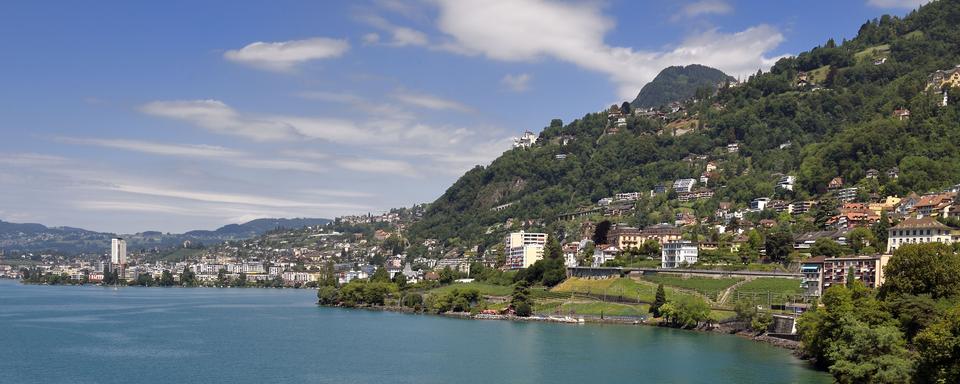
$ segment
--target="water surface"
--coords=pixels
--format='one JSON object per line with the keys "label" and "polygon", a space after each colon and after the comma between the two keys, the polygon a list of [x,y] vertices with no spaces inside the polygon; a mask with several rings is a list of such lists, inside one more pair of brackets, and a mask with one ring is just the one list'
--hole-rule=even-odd
{"label": "water surface", "polygon": [[439,317],[316,307],[313,290],[182,288],[125,288],[26,286],[10,280],[0,280],[0,383],[165,383],[274,382],[349,383],[594,383],[617,382],[680,383],[829,383],[830,376],[813,370],[786,351],[732,336],[704,334],[648,327],[613,325],[571,325],[462,320]]}

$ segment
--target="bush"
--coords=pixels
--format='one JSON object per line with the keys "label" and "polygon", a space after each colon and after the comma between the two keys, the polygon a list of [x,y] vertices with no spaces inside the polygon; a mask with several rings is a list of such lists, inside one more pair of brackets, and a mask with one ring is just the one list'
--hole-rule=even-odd
{"label": "bush", "polygon": [[532,313],[532,308],[529,303],[525,302],[521,302],[516,305],[514,309],[516,316],[523,317],[529,317]]}

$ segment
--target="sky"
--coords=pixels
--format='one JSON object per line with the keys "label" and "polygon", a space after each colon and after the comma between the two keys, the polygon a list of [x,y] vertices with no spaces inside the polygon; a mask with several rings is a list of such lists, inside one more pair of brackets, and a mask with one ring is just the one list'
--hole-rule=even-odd
{"label": "sky", "polygon": [[770,67],[778,58],[805,51],[830,39],[852,38],[865,21],[885,13],[904,15],[925,0],[776,1],[698,0],[684,1],[553,1],[539,0],[197,1],[74,1],[17,0],[0,2],[0,141],[0,220],[124,233],[152,230],[171,232],[213,228],[263,217],[324,217],[379,212],[435,200],[465,171],[495,159],[526,129],[537,133],[555,117],[568,121],[630,99],[665,66],[699,63],[742,77]]}

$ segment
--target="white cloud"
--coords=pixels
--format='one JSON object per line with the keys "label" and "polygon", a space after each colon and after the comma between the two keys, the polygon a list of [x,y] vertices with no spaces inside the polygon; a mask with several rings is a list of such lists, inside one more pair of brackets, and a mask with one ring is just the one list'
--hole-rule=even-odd
{"label": "white cloud", "polygon": [[350,46],[347,40],[318,37],[302,40],[296,40],[280,42],[255,42],[236,50],[229,50],[224,53],[224,57],[228,60],[253,66],[258,68],[277,71],[289,71],[298,65],[308,61],[340,57],[349,50]]}
{"label": "white cloud", "polygon": [[110,190],[127,193],[179,199],[215,203],[283,208],[358,208],[359,206],[349,204],[308,202],[257,195],[227,193],[204,191],[195,191],[151,185],[115,184],[106,188]]}
{"label": "white cloud", "polygon": [[661,51],[639,51],[625,47],[610,46],[604,40],[605,36],[614,26],[613,20],[603,15],[599,3],[563,3],[540,0],[493,1],[477,0],[435,0],[439,7],[438,29],[453,39],[446,45],[450,51],[466,54],[483,55],[492,59],[506,61],[531,61],[543,58],[552,58],[570,63],[589,70],[606,74],[618,85],[620,98],[632,99],[643,85],[653,79],[659,71],[668,66],[697,63],[719,68],[733,75],[744,75],[769,66],[776,60],[766,55],[784,40],[783,36],[776,28],[766,25],[758,25],[736,33],[722,33],[715,29],[688,38],[671,50]]}
{"label": "white cloud", "polygon": [[158,101],[149,103],[141,107],[141,111],[151,115],[186,121],[217,133],[237,135],[257,140],[272,140],[291,139],[299,136],[296,130],[291,126],[280,121],[266,120],[242,116],[233,109],[222,102],[217,100],[181,100],[179,101]]}
{"label": "white cloud", "polygon": [[733,11],[733,7],[726,2],[721,0],[702,0],[684,5],[681,9],[680,13],[674,16],[674,20],[682,18],[691,18],[704,15],[715,14],[727,14]]}
{"label": "white cloud", "polygon": [[376,33],[368,33],[364,35],[363,36],[363,40],[365,44],[375,44],[379,42],[380,40],[380,35]]}
{"label": "white cloud", "polygon": [[32,153],[14,153],[0,155],[0,164],[15,166],[53,166],[63,164],[69,161],[64,157]]}
{"label": "white cloud", "polygon": [[418,107],[435,110],[451,110],[463,112],[472,112],[473,110],[469,107],[456,101],[447,99],[432,95],[421,93],[416,93],[401,91],[390,95],[395,99],[406,104]]}
{"label": "white cloud", "polygon": [[930,0],[868,0],[867,4],[874,7],[883,8],[891,8],[910,9],[914,9],[919,7],[932,1]]}
{"label": "white cloud", "polygon": [[409,176],[418,176],[419,174],[413,165],[404,161],[366,158],[345,158],[335,161],[338,165],[348,170],[369,173],[378,173],[394,175]]}
{"label": "white cloud", "polygon": [[519,74],[508,74],[504,76],[501,80],[501,84],[511,90],[515,92],[522,92],[526,91],[530,89],[529,83],[531,79],[531,75],[524,73]]}
{"label": "white cloud", "polygon": [[58,141],[74,144],[89,145],[160,155],[175,156],[219,158],[230,157],[238,157],[244,155],[244,152],[228,149],[220,146],[206,145],[178,144],[170,144],[150,142],[137,140],[115,139],[103,139],[59,137]]}
{"label": "white cloud", "polygon": [[[429,40],[426,34],[420,31],[407,27],[396,25],[379,16],[372,15],[361,18],[369,24],[390,34],[392,39],[386,44],[397,47],[410,46],[425,46],[429,44]],[[377,41],[380,40],[378,35]]]}

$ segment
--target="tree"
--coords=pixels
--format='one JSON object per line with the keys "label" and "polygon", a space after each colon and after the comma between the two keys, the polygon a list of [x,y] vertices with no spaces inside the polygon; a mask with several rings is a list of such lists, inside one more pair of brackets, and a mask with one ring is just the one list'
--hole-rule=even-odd
{"label": "tree", "polygon": [[320,286],[317,291],[318,300],[319,304],[324,305],[333,305],[339,303],[339,292],[337,288],[330,286]]}
{"label": "tree", "polygon": [[381,266],[376,269],[374,273],[369,280],[372,282],[389,282],[390,280],[389,274],[386,269]]}
{"label": "tree", "polygon": [[887,242],[888,235],[888,231],[890,227],[890,222],[886,210],[882,210],[880,215],[880,219],[874,224],[873,229],[875,239],[877,246],[874,248],[880,249],[884,249]]}
{"label": "tree", "polygon": [[661,317],[661,309],[663,305],[667,303],[666,296],[663,284],[658,284],[654,303],[650,307],[649,312],[656,318]]}
{"label": "tree", "polygon": [[563,259],[563,252],[560,244],[556,237],[552,235],[550,235],[547,241],[544,251],[544,256],[548,259]]}
{"label": "tree", "polygon": [[392,281],[395,285],[396,284],[399,289],[404,289],[407,285],[407,280],[406,276],[402,273],[397,272],[399,273],[396,273]]}
{"label": "tree", "polygon": [[914,341],[919,355],[917,372],[924,382],[935,383],[955,383],[960,382],[960,306],[950,310],[938,321],[925,329],[917,335]]}
{"label": "tree", "polygon": [[906,244],[895,250],[885,269],[885,282],[881,287],[882,295],[897,294],[919,295],[928,293],[935,299],[945,297],[952,297],[960,294],[960,256],[948,245],[940,243],[924,243],[922,244]]}
{"label": "tree", "polygon": [[874,246],[879,243],[874,232],[864,227],[859,227],[852,230],[848,235],[850,242],[851,248],[855,254],[864,254],[865,249],[872,246]]}
{"label": "tree", "polygon": [[841,256],[845,254],[843,246],[842,246],[831,238],[824,237],[816,240],[810,248],[810,254],[813,256],[836,257]]}
{"label": "tree", "polygon": [[790,261],[790,255],[793,250],[793,237],[786,226],[782,226],[768,235],[765,242],[766,255],[774,262],[785,263]]}
{"label": "tree", "polygon": [[172,273],[168,270],[163,270],[160,280],[159,285],[165,287],[170,287],[174,285],[175,285],[174,277],[173,277]]}

